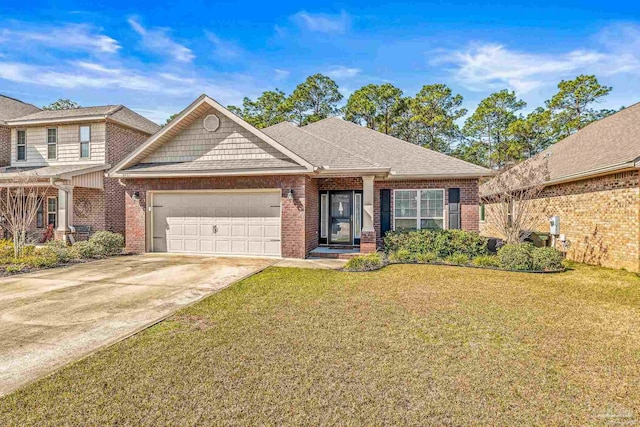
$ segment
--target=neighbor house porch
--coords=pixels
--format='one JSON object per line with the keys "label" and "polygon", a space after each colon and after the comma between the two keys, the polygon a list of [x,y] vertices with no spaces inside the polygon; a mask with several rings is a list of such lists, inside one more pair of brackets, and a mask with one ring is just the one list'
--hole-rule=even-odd
{"label": "neighbor house porch", "polygon": [[[4,192],[20,187],[25,187],[39,190],[24,192],[41,199],[31,227],[28,231],[30,240],[36,243],[44,240],[46,230],[51,226],[53,230],[53,237],[58,240],[66,240],[70,235],[72,240],[86,239],[93,231],[105,229],[105,210],[104,171],[108,165],[76,165],[74,166],[51,166],[31,168],[5,168],[0,171],[0,188]],[[5,226],[6,218],[0,218],[5,235],[8,231]]]}

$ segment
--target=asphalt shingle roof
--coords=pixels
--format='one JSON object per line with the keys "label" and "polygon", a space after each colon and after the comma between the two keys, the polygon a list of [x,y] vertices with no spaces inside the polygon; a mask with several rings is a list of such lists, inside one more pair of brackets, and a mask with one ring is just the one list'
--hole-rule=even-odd
{"label": "asphalt shingle roof", "polygon": [[107,105],[105,106],[83,107],[74,109],[62,110],[42,110],[14,118],[13,120],[28,121],[36,121],[49,120],[53,122],[58,119],[103,116],[108,117],[145,132],[151,134],[155,133],[160,127],[160,126],[126,107],[121,105]]}
{"label": "asphalt shingle roof", "polygon": [[0,95],[0,122],[14,119],[18,117],[34,113],[40,111],[38,107],[7,96]]}
{"label": "asphalt shingle roof", "polygon": [[288,124],[280,124],[262,130],[276,140],[317,167],[327,166],[331,168],[391,168],[391,175],[444,176],[486,176],[492,173],[487,169],[401,140],[365,127],[337,118],[328,118],[300,128]]}
{"label": "asphalt shingle roof", "polygon": [[[609,116],[590,124],[579,131],[556,143],[534,157],[514,167],[514,168],[532,168],[539,164],[546,169],[548,176],[546,181],[558,181],[577,176],[588,176],[590,172],[596,173],[609,168],[632,166],[635,161],[640,158],[640,102]],[[491,180],[480,188],[482,194],[491,194]]]}

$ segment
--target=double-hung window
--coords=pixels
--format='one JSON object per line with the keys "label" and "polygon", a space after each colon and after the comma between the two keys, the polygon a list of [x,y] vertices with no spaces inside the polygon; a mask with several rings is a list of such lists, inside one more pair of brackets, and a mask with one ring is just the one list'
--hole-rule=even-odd
{"label": "double-hung window", "polygon": [[36,224],[37,228],[44,228],[44,202],[41,201],[38,206],[37,210],[36,219]]}
{"label": "double-hung window", "polygon": [[16,159],[19,161],[25,161],[26,159],[26,146],[27,142],[26,137],[26,130],[17,130],[17,146]]}
{"label": "double-hung window", "polygon": [[91,129],[90,125],[84,125],[80,127],[80,158],[90,158],[90,149]]}
{"label": "double-hung window", "polygon": [[420,229],[444,229],[444,189],[425,189],[423,190],[394,190],[394,229],[398,231],[404,231]]}
{"label": "double-hung window", "polygon": [[47,131],[47,160],[55,160],[57,157],[57,128],[48,128]]}
{"label": "double-hung window", "polygon": [[47,197],[47,224],[53,226],[54,228],[57,227],[57,209],[58,205],[56,197]]}

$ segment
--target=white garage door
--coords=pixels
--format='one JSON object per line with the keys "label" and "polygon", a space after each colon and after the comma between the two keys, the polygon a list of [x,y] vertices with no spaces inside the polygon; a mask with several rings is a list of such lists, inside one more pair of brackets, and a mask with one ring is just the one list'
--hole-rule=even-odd
{"label": "white garage door", "polygon": [[267,256],[281,256],[281,244],[280,191],[276,192],[243,192],[233,193],[229,192],[211,193],[154,193],[152,210],[153,252],[192,253],[200,253],[222,255]]}

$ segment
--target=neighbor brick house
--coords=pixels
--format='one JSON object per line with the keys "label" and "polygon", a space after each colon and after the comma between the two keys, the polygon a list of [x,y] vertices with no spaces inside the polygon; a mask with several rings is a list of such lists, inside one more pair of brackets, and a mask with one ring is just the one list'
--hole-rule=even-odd
{"label": "neighbor brick house", "polygon": [[32,105],[10,97],[6,96],[0,94],[0,167],[9,165],[11,161],[11,132],[10,128],[7,124],[7,121],[22,116],[40,111],[38,107]]}
{"label": "neighbor brick house", "polygon": [[[542,183],[545,187],[532,204],[540,219],[539,223],[533,227],[536,231],[550,232],[549,217],[558,216],[560,220],[560,233],[554,240],[557,248],[565,251],[567,259],[614,268],[623,268],[633,271],[640,271],[640,173],[640,104],[636,104],[613,115],[593,123],[553,145],[535,157],[523,163],[521,167],[527,167],[544,162],[547,176]],[[491,181],[481,186],[485,215],[481,224],[483,234],[498,237],[490,216],[492,189]]]}
{"label": "neighbor brick house", "polygon": [[46,192],[46,199],[39,209],[33,232],[36,239],[50,223],[54,226],[56,238],[64,236],[74,227],[90,233],[101,230],[108,230],[125,234],[124,189],[117,179],[105,178],[105,172],[158,130],[159,126],[122,105],[112,105],[64,110],[50,110],[42,111],[32,106],[32,111],[12,112],[12,118],[5,120],[3,126],[10,139],[2,141],[2,149],[9,152],[9,164],[0,169],[0,189],[24,185],[43,187]]}
{"label": "neighbor brick house", "polygon": [[177,252],[302,258],[325,250],[365,252],[375,251],[387,231],[423,228],[460,228],[477,231],[479,218],[478,179],[491,174],[487,169],[423,148],[337,118],[329,118],[300,128],[286,122],[259,131],[207,96],[203,94],[161,130],[152,136],[111,170],[107,176],[120,179],[126,187],[126,238],[128,250],[139,252]]}

